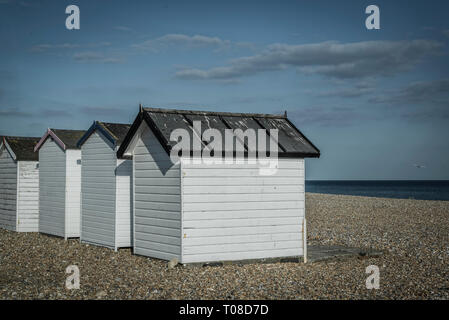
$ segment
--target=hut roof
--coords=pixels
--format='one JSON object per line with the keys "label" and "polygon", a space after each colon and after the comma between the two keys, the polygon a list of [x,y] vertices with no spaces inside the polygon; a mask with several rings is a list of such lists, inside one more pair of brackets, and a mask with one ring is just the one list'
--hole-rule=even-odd
{"label": "hut roof", "polygon": [[130,124],[112,123],[102,122],[98,121],[94,121],[94,122],[77,143],[78,147],[81,147],[90,136],[95,130],[99,130],[114,146],[119,146],[123,141],[127,133],[131,126]]}
{"label": "hut roof", "polygon": [[4,145],[10,148],[10,151],[14,154],[15,160],[20,161],[38,161],[39,156],[38,153],[34,152],[34,147],[38,142],[40,138],[38,137],[26,137],[8,136],[4,136],[0,138]]}
{"label": "hut roof", "polygon": [[49,128],[36,145],[34,150],[37,152],[44,143],[48,137],[52,137],[57,144],[64,150],[71,149],[80,149],[77,147],[77,143],[82,136],[83,136],[86,131],[84,130],[79,130],[57,129],[51,129]]}
{"label": "hut roof", "polygon": [[[118,158],[123,157],[128,146],[131,142],[141,123],[145,121],[168,154],[177,142],[170,139],[171,133],[176,129],[186,129],[191,135],[192,139],[199,139],[206,129],[215,129],[221,132],[224,138],[224,130],[229,129],[235,130],[240,128],[243,132],[248,129],[262,130],[266,133],[265,141],[270,141],[277,144],[279,157],[305,158],[306,157],[319,157],[320,153],[319,149],[313,145],[311,141],[284,115],[245,113],[236,113],[182,110],[151,108],[141,108],[139,113],[123,141],[118,151]],[[276,129],[278,134],[277,139],[270,136],[270,130]],[[257,150],[249,150],[244,140],[240,142],[244,145],[246,151],[259,151]],[[194,122],[201,124],[201,132],[194,126]],[[206,142],[202,141],[197,144],[203,148],[206,146]]]}

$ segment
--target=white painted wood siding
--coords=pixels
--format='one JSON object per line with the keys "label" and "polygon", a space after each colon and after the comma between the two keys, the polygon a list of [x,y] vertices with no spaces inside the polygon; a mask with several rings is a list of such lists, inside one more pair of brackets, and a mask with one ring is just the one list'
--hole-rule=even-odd
{"label": "white painted wood siding", "polygon": [[274,175],[260,175],[257,164],[222,165],[188,164],[184,158],[181,166],[182,178],[182,206],[183,210],[182,225],[182,263],[253,259],[295,256],[303,255],[302,228],[304,213],[304,159],[279,159],[279,168]]}
{"label": "white painted wood siding", "polygon": [[66,227],[65,237],[67,238],[80,237],[80,231],[81,201],[81,150],[68,149],[66,152],[66,201],[66,219],[65,223]]}
{"label": "white painted wood siding", "polygon": [[19,168],[18,173],[19,173],[18,180],[18,193],[17,228],[17,232],[38,232],[39,224],[39,169],[37,161],[19,161],[18,164]]}
{"label": "white painted wood siding", "polygon": [[66,191],[65,193],[66,183],[66,153],[49,137],[39,150],[39,232],[58,236],[65,237],[65,212],[66,208],[65,203]]}
{"label": "white painted wood siding", "polygon": [[17,164],[4,146],[0,152],[0,227],[6,229],[14,231],[16,230],[16,223],[17,215],[16,217],[17,195]]}
{"label": "white painted wood siding", "polygon": [[116,179],[115,175],[116,163],[116,156],[111,143],[104,138],[100,133],[94,132],[82,146],[82,180],[82,220],[81,241],[103,246],[115,249],[115,229],[116,207]]}
{"label": "white painted wood siding", "polygon": [[134,227],[134,253],[142,255],[168,260],[175,257],[181,260],[181,215],[180,192],[180,165],[173,166],[169,157],[147,125],[143,123],[142,133],[137,142],[133,152],[134,178]]}
{"label": "white painted wood siding", "polygon": [[[132,245],[132,203],[132,160],[117,159],[117,165],[115,173],[116,175],[116,242],[116,248],[127,247],[131,247]],[[114,157],[116,154],[114,151]]]}

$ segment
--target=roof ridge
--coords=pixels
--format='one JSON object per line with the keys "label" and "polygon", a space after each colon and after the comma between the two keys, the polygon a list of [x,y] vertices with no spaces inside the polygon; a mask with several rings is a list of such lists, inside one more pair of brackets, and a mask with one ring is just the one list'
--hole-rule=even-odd
{"label": "roof ridge", "polygon": [[110,122],[98,121],[96,122],[100,122],[104,124],[119,125],[126,125],[130,126],[132,124],[126,123]]}
{"label": "roof ridge", "polygon": [[116,140],[118,140],[118,137],[110,130],[105,126],[104,125],[105,122],[97,121],[98,124],[105,130]]}
{"label": "roof ridge", "polygon": [[143,111],[150,112],[168,113],[183,114],[190,114],[207,115],[230,116],[240,116],[253,117],[276,118],[286,118],[285,114],[274,114],[252,113],[237,113],[231,112],[209,111],[192,110],[172,109],[155,108],[149,107],[143,107]]}
{"label": "roof ridge", "polygon": [[65,131],[84,131],[86,130],[80,129],[64,129],[52,128],[48,128],[52,131],[54,130]]}
{"label": "roof ridge", "polygon": [[2,136],[3,138],[8,139],[29,139],[27,140],[36,139],[40,139],[40,137],[36,137],[22,136]]}

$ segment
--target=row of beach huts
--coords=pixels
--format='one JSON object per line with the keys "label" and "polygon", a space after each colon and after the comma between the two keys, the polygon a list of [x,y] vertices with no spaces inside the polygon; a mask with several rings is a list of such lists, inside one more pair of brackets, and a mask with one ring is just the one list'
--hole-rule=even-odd
{"label": "row of beach huts", "polygon": [[[320,151],[283,115],[211,112],[141,108],[133,124],[123,124],[95,121],[88,130],[48,129],[42,137],[22,137],[2,136],[0,142],[0,227],[17,232],[37,232],[66,238],[80,238],[81,242],[115,249],[131,246],[135,254],[167,260],[176,259],[181,263],[199,263],[221,261],[306,256],[304,158],[319,157]],[[208,143],[200,138],[203,132],[195,132],[194,121],[200,121],[202,130],[215,129],[223,133],[225,129],[264,129],[269,140],[269,129],[277,129],[278,160],[276,173],[261,176],[258,163],[207,163],[191,161],[192,153],[182,156],[175,165],[170,158],[170,152],[176,143],[169,138],[174,129],[186,129],[200,146],[204,147]]]}

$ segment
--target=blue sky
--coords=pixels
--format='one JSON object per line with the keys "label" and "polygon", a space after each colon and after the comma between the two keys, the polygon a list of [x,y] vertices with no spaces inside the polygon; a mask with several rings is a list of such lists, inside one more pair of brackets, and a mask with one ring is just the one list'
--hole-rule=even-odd
{"label": "blue sky", "polygon": [[[449,35],[449,3],[445,1],[130,1],[62,1],[0,0],[0,134],[41,136],[47,127],[78,129],[87,129],[94,120],[117,122],[132,122],[140,104],[156,107],[242,112],[279,113],[287,109],[289,117],[321,150],[322,158],[306,160],[306,179],[449,179],[449,59],[448,55]],[[365,7],[375,3],[380,9],[380,30],[366,30],[365,25]],[[66,30],[65,7],[74,3],[80,7],[80,30]]]}

